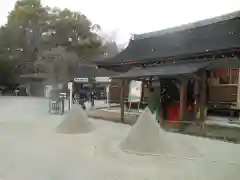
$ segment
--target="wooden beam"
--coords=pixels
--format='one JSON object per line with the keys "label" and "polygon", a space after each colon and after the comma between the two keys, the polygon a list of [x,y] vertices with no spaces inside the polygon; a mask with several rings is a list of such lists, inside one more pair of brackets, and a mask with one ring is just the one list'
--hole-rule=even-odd
{"label": "wooden beam", "polygon": [[125,84],[125,80],[122,79],[121,81],[120,94],[120,104],[121,112],[120,119],[124,124],[124,96]]}
{"label": "wooden beam", "polygon": [[180,120],[185,121],[186,121],[185,117],[186,118],[185,114],[186,110],[185,112],[186,106],[186,79],[184,78],[183,77],[180,81],[179,87],[180,97]]}

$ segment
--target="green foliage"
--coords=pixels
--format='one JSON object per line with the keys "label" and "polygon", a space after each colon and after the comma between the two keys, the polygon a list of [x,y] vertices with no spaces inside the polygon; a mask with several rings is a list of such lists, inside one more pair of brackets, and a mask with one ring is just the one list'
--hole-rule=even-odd
{"label": "green foliage", "polygon": [[[106,49],[106,44],[103,44],[102,40],[96,32],[100,30],[100,26],[92,23],[86,16],[78,12],[74,12],[67,9],[62,10],[55,8],[43,7],[40,0],[18,0],[15,5],[14,9],[9,13],[7,24],[0,29],[0,64],[1,68],[0,71],[1,81],[5,81],[2,77],[9,74],[9,77],[19,76],[20,74],[29,73],[33,73],[39,71],[48,71],[41,68],[36,68],[35,62],[41,54],[43,52],[51,48],[59,47],[59,46],[63,47],[67,50],[76,53],[79,59],[88,61],[99,55],[104,53]],[[12,78],[5,78],[6,81],[12,81]],[[68,70],[73,65],[69,65]],[[68,58],[64,61],[69,61]],[[42,67],[47,67],[43,65]]]}
{"label": "green foliage", "polygon": [[65,47],[69,50],[72,50],[77,53],[77,55],[83,59],[89,60],[90,59],[97,54],[101,52],[102,40],[96,33],[92,32],[100,27],[91,23],[85,16],[81,14],[76,12],[72,12],[68,9],[60,10],[55,8],[49,11],[49,18],[47,22],[44,27],[44,32],[43,32],[46,37],[45,39],[45,43],[48,47],[52,47],[57,46]]}
{"label": "green foliage", "polygon": [[15,66],[15,63],[10,61],[11,62],[4,60],[0,60],[0,83],[1,85],[12,86],[16,83],[17,79],[16,79],[17,77],[14,70]]}

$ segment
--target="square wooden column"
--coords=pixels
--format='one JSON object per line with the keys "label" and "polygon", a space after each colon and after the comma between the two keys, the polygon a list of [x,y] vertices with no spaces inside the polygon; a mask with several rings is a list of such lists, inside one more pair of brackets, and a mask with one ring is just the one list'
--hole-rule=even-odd
{"label": "square wooden column", "polygon": [[194,84],[194,120],[196,120],[197,115],[199,108],[199,86],[200,80],[196,79],[193,81],[195,81]]}
{"label": "square wooden column", "polygon": [[238,81],[237,94],[237,107],[239,110],[240,106],[240,68],[238,68],[239,73],[238,74]]}
{"label": "square wooden column", "polygon": [[185,114],[186,110],[186,80],[185,78],[181,78],[180,81],[179,89],[180,95],[180,120],[182,121],[186,121],[186,112]]}
{"label": "square wooden column", "polygon": [[141,89],[142,89],[141,93],[140,104],[143,103],[144,97],[144,90],[145,82],[146,81],[142,80],[142,84]]}
{"label": "square wooden column", "polygon": [[205,117],[206,101],[206,94],[207,96],[206,87],[206,82],[207,84],[206,78],[207,80],[206,70],[203,70],[201,73],[201,80],[200,84],[201,82],[200,86],[201,84],[200,97],[200,120],[203,121],[204,121],[206,117]]}
{"label": "square wooden column", "polygon": [[[160,105],[159,112],[157,113],[160,113],[160,111],[163,115],[162,102],[162,97],[161,84],[161,79],[159,76],[159,93],[158,91],[159,95],[160,100],[159,98],[160,103],[159,101]],[[162,115],[158,115],[162,117],[159,118],[160,120],[158,120],[158,123],[162,123],[159,121],[162,120],[163,120],[163,116]]]}
{"label": "square wooden column", "polygon": [[121,82],[121,83],[120,87],[121,85],[120,90],[120,105],[121,111],[120,115],[120,119],[124,124],[124,96],[125,84],[125,80],[122,79]]}

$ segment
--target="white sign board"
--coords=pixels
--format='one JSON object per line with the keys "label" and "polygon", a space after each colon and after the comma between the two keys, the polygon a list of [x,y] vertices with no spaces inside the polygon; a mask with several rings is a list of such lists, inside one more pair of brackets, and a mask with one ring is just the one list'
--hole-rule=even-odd
{"label": "white sign board", "polygon": [[95,81],[98,82],[111,82],[111,78],[107,77],[95,77]]}
{"label": "white sign board", "polygon": [[69,96],[69,110],[73,109],[72,108],[72,104],[73,100],[72,101],[73,89],[73,83],[72,82],[68,82]]}
{"label": "white sign board", "polygon": [[74,82],[88,82],[88,78],[74,78]]}
{"label": "white sign board", "polygon": [[52,87],[52,85],[46,85],[45,88],[45,97],[50,98]]}
{"label": "white sign board", "polygon": [[107,98],[106,96],[107,100],[106,98],[108,108],[110,108],[109,99],[110,85],[107,85],[106,90],[106,94]]}
{"label": "white sign board", "polygon": [[69,90],[72,89],[73,85],[73,83],[71,82],[68,83],[68,88]]}
{"label": "white sign board", "polygon": [[128,101],[131,102],[139,102],[141,101],[142,87],[142,81],[134,81],[134,80],[130,82],[129,88],[129,92]]}
{"label": "white sign board", "polygon": [[109,84],[106,88],[106,93],[109,93],[110,89]]}

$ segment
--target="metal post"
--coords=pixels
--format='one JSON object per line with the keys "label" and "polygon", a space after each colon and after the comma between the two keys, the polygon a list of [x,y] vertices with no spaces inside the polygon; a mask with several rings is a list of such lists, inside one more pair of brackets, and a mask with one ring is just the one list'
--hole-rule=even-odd
{"label": "metal post", "polygon": [[110,89],[109,85],[107,85],[106,90],[106,97],[108,109],[110,108],[109,97],[109,89]]}
{"label": "metal post", "polygon": [[73,109],[72,108],[72,97],[73,93],[71,88],[69,91],[70,98],[69,96],[69,110]]}
{"label": "metal post", "polygon": [[72,108],[72,99],[73,91],[73,87],[71,86],[73,86],[72,82],[70,82],[68,83],[69,95],[69,110],[73,109]]}

